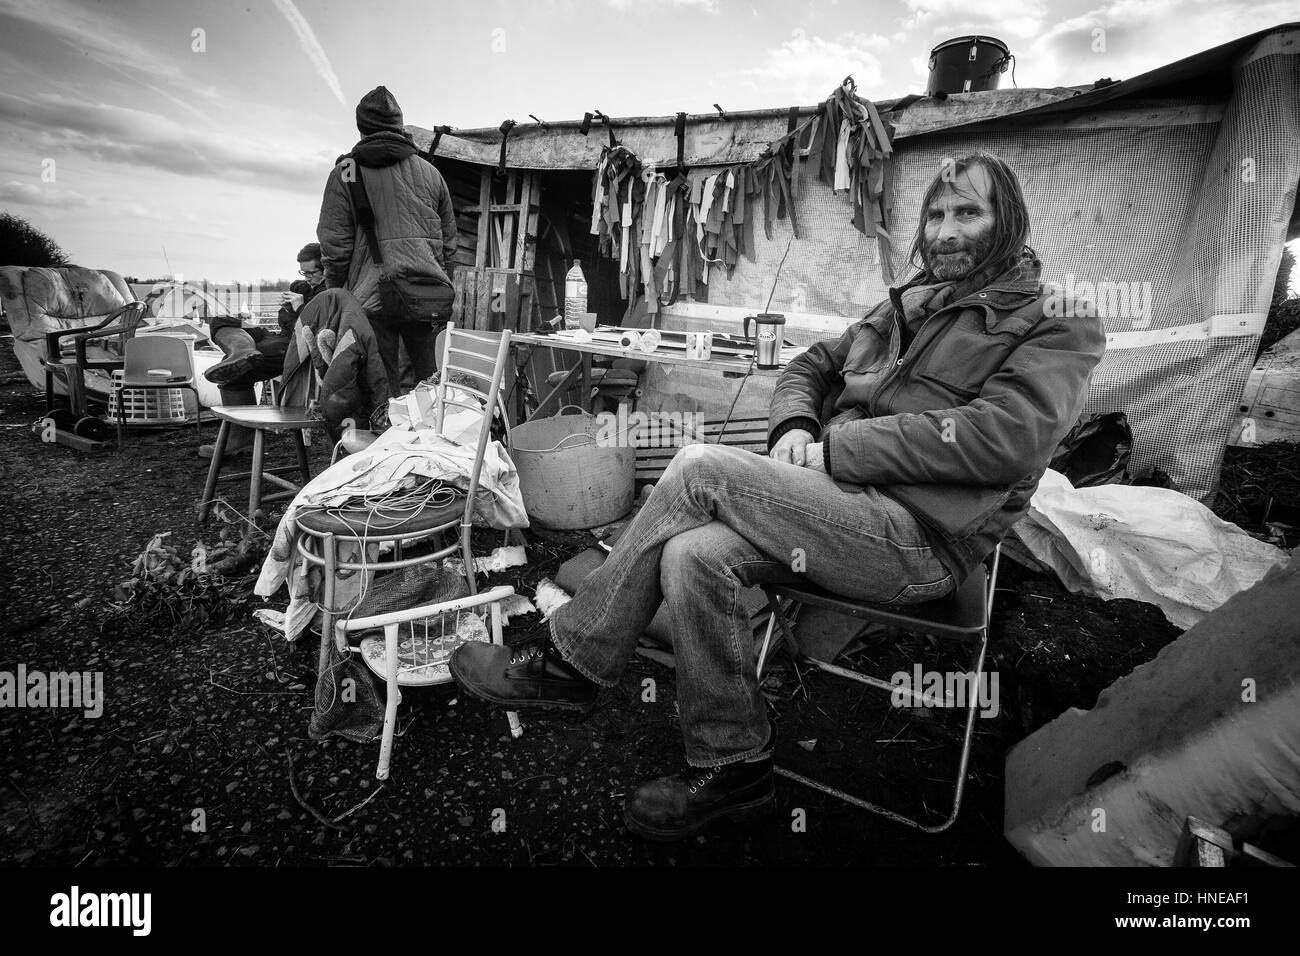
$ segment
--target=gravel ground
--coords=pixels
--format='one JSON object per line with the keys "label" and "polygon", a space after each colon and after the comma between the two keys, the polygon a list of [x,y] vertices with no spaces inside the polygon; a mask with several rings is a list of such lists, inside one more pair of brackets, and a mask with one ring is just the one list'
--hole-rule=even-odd
{"label": "gravel ground", "polygon": [[[392,778],[380,786],[373,777],[378,746],[307,739],[317,647],[312,637],[290,646],[250,618],[257,599],[195,632],[147,625],[107,636],[98,622],[114,590],[154,534],[165,532],[183,555],[199,541],[215,547],[217,527],[194,524],[207,463],[196,457],[193,430],[131,433],[124,448],[91,455],[39,442],[27,428],[43,408],[5,343],[0,344],[0,476],[7,500],[0,522],[4,616],[0,669],[103,671],[107,701],[98,719],[67,709],[15,709],[0,719],[0,863],[39,865],[558,865],[765,864],[1022,865],[1001,836],[1003,756],[1008,747],[1070,706],[1091,707],[1102,688],[1150,658],[1178,633],[1152,605],[1071,596],[1052,581],[1004,561],[989,663],[1002,677],[999,715],[979,721],[963,816],[952,831],[940,837],[924,836],[778,777],[776,813],[746,827],[724,825],[680,845],[646,844],[627,834],[622,825],[622,797],[643,779],[678,769],[681,749],[671,669],[639,656],[586,720],[526,716],[524,737],[511,740],[504,717],[447,687],[408,691],[403,700]],[[782,664],[770,699],[779,730],[778,763],[846,786],[878,804],[905,809],[942,806],[943,779],[952,774],[962,727],[960,712],[893,710],[885,694]],[[530,566],[491,577],[531,595],[537,581],[590,541],[589,536],[528,532]],[[906,652],[923,649],[927,668],[965,670],[964,656],[910,639],[867,645],[857,657],[886,676],[905,664]],[[512,622],[508,642],[536,626],[530,615]],[[230,583],[229,593],[251,592],[251,576]],[[646,678],[655,681],[655,701],[643,700]],[[275,453],[292,462],[287,442]],[[246,491],[231,485],[234,505]]]}

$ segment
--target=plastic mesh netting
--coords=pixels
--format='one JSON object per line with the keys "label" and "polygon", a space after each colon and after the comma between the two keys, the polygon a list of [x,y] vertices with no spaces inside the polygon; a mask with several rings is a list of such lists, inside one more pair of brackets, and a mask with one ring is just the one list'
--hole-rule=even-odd
{"label": "plastic mesh netting", "polygon": [[[1281,39],[1269,36],[1242,62],[1229,100],[1116,101],[1100,111],[984,126],[903,140],[896,145],[893,192],[896,274],[902,274],[922,192],[946,155],[979,148],[998,154],[1017,170],[1031,211],[1033,245],[1044,262],[1044,280],[1079,289],[1097,303],[1108,333],[1108,353],[1095,372],[1087,414],[1125,411],[1134,430],[1132,469],[1162,468],[1184,493],[1203,499],[1213,491],[1224,449],[1258,345],[1300,174],[1300,56],[1280,54]],[[771,310],[845,316],[847,325],[887,294],[875,243],[852,228],[850,203],[820,183],[806,161],[802,166],[797,210],[802,234],[792,245],[777,286]],[[755,263],[742,259],[729,282],[719,270],[710,277],[709,303],[750,307],[762,306],[790,235],[789,222],[778,222],[769,243],[758,229]],[[787,340],[807,345],[825,335],[788,325]]]}

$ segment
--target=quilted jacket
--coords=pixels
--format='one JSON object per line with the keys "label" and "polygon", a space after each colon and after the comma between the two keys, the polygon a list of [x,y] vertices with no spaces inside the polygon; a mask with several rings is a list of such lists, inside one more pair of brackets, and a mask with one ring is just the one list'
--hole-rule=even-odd
{"label": "quilted jacket", "polygon": [[317,229],[327,284],[332,288],[346,288],[354,294],[368,315],[377,316],[382,308],[378,288],[379,271],[371,257],[365,235],[358,222],[344,172],[357,169],[375,215],[377,237],[386,267],[395,275],[433,276],[450,282],[451,263],[457,244],[457,224],[449,188],[436,168],[420,156],[409,137],[389,130],[364,136],[350,153],[340,158],[327,180]]}
{"label": "quilted jacket", "polygon": [[301,311],[285,356],[283,371],[284,392],[282,402],[286,405],[306,405],[314,376],[319,385],[317,399],[321,417],[337,433],[346,419],[351,418],[359,427],[366,428],[374,411],[386,407],[390,396],[388,379],[370,323],[356,298],[346,290],[328,289],[320,292]]}
{"label": "quilted jacket", "polygon": [[838,482],[875,486],[903,504],[920,521],[936,554],[959,583],[990,552],[1009,527],[1022,517],[1052,454],[1084,409],[1092,371],[1104,354],[1105,334],[1099,318],[1049,316],[1038,261],[1027,257],[1002,276],[923,317],[914,316],[915,338],[904,350],[897,317],[905,310],[900,288],[834,341],[818,343],[790,363],[777,381],[769,419],[769,445],[792,427],[804,427],[824,444],[824,460],[831,477]]}

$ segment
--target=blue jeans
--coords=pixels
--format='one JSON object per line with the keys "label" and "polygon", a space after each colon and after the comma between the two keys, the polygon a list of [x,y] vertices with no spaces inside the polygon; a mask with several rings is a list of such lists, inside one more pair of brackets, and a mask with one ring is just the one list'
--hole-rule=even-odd
{"label": "blue jeans", "polygon": [[688,764],[708,768],[752,757],[766,745],[770,726],[758,688],[755,643],[748,614],[741,604],[742,588],[758,584],[811,582],[843,596],[886,604],[913,604],[942,597],[954,589],[953,577],[933,554],[915,518],[904,507],[872,487],[838,483],[821,473],[722,445],[700,444],[680,449],[634,520],[628,525],[604,563],[551,619],[551,637],[564,658],[589,679],[605,686],[614,686],[661,601],[667,602],[673,628],[678,702]]}

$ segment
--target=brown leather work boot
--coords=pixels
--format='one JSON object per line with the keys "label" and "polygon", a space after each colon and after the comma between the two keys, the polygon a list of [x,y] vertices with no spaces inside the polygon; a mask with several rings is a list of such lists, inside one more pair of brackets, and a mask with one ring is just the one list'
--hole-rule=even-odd
{"label": "brown leather work boot", "polygon": [[629,831],[644,838],[659,841],[674,841],[684,839],[721,820],[743,821],[760,817],[770,812],[775,804],[772,751],[775,740],[775,729],[773,725],[769,741],[758,758],[709,768],[688,767],[674,775],[645,782],[628,796],[625,803],[625,822]]}
{"label": "brown leather work boot", "polygon": [[504,646],[469,641],[454,650],[449,661],[449,670],[457,682],[470,696],[511,709],[550,709],[589,712],[595,704],[598,686],[562,658],[552,642],[544,624],[535,634],[512,646]]}

